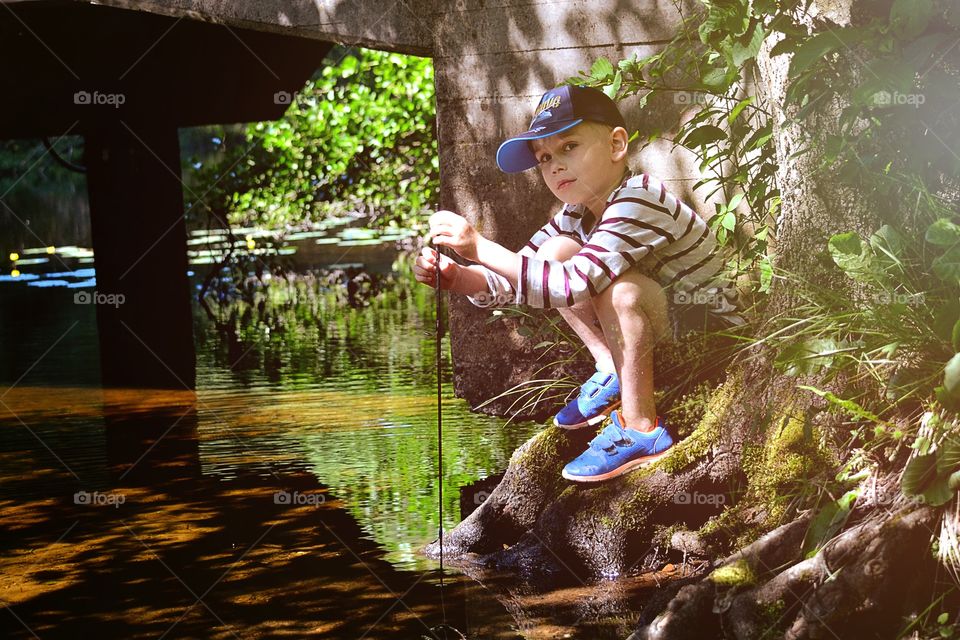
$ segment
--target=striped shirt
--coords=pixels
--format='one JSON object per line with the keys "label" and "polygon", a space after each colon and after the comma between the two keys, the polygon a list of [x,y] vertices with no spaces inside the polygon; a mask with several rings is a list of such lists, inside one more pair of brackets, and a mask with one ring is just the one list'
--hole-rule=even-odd
{"label": "striped shirt", "polygon": [[[588,232],[583,227],[586,218],[588,229],[594,217],[583,205],[567,205],[533,235],[519,253],[521,260],[517,291],[513,290],[508,279],[484,267],[490,293],[468,298],[477,306],[491,306],[509,303],[527,304],[539,308],[570,307],[598,295],[621,274],[637,265],[654,274],[662,286],[673,291],[673,301],[678,304],[705,304],[709,312],[732,324],[744,324],[744,319],[739,315],[736,292],[731,283],[722,278],[725,256],[718,246],[714,233],[696,212],[665,189],[662,182],[647,174],[637,174],[628,177],[609,197],[601,218]],[[549,238],[565,235],[580,244],[580,251],[566,261],[546,260],[535,257],[537,251]]]}

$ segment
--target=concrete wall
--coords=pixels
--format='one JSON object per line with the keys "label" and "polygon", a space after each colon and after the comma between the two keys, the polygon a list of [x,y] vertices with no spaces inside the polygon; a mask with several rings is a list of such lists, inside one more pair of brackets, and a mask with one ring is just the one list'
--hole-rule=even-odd
{"label": "concrete wall", "polygon": [[[438,17],[435,59],[443,205],[467,216],[484,234],[517,251],[560,205],[543,185],[537,171],[508,175],[498,171],[494,160],[497,147],[506,136],[526,130],[536,102],[544,91],[589,68],[602,55],[615,62],[636,52],[641,56],[653,53],[676,33],[682,17],[670,3],[645,0],[460,0]],[[457,296],[451,302],[451,336],[458,392],[474,405],[520,381],[553,376],[535,375],[539,366],[529,343],[506,323],[488,324],[489,311],[479,310]],[[707,207],[690,193],[690,188],[699,177],[691,153],[670,151],[670,143],[660,142],[631,158],[631,168],[654,174],[672,185],[670,189],[707,214]],[[642,135],[664,127],[680,105],[657,103],[639,112],[629,99],[621,105],[629,128],[639,128]],[[683,12],[689,16],[693,3],[685,2]],[[500,403],[492,409],[502,412],[510,403]]]}
{"label": "concrete wall", "polygon": [[[638,52],[641,56],[655,51],[675,34],[683,15],[691,15],[696,0],[681,0],[679,12],[673,3],[653,0],[457,0],[442,3],[423,0],[257,1],[189,0],[149,1],[101,0],[101,4],[205,20],[253,29],[260,29],[435,57],[443,207],[463,213],[488,237],[517,250],[559,205],[533,172],[506,176],[495,167],[495,151],[504,137],[526,129],[535,100],[547,89],[588,68],[601,55],[615,61]],[[537,367],[529,343],[505,323],[486,324],[488,313],[457,297],[451,300],[451,332],[458,393],[475,404],[530,376]],[[634,152],[631,167],[657,176],[706,216],[714,211],[689,189],[699,177],[692,155],[661,140],[641,154]],[[660,101],[639,112],[628,99],[622,106],[629,126],[645,134],[664,127],[683,105]]]}

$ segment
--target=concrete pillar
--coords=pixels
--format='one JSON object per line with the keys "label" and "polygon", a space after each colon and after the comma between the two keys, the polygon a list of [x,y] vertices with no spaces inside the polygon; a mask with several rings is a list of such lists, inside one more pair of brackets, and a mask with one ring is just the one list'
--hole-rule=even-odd
{"label": "concrete pillar", "polygon": [[120,120],[87,132],[85,153],[97,282],[96,293],[92,302],[96,305],[103,385],[183,389],[195,389],[195,365],[189,283],[187,275],[186,233],[178,135],[175,125],[161,122],[127,122]]}

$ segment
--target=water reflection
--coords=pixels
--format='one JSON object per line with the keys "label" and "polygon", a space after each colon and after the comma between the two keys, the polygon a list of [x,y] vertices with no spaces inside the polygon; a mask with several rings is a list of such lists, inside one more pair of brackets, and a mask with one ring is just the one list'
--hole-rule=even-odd
{"label": "water reflection", "polygon": [[[75,291],[67,287],[30,288],[23,281],[0,284],[0,460],[0,549],[0,593],[39,636],[59,637],[85,630],[155,638],[172,628],[171,637],[221,637],[319,633],[330,638],[429,637],[429,628],[445,619],[472,638],[623,637],[651,584],[647,577],[600,590],[573,583],[546,590],[518,584],[515,576],[447,574],[442,605],[435,563],[413,552],[436,536],[438,525],[434,304],[432,291],[413,282],[409,259],[395,254],[386,274],[359,274],[349,265],[383,249],[369,244],[350,249],[339,266],[327,271],[222,273],[212,281],[210,313],[194,305],[198,390],[99,389],[94,308],[72,302]],[[452,394],[450,363],[443,357],[444,448],[444,527],[453,527],[460,519],[459,488],[505,469],[511,453],[540,427],[474,414]],[[0,625],[6,637],[30,637],[11,616]],[[196,597],[215,585],[201,604]],[[201,285],[202,270],[191,282]]]}

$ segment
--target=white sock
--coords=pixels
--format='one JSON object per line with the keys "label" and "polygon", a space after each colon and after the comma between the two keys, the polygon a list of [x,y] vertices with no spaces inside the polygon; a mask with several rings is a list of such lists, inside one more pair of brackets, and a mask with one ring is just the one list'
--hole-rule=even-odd
{"label": "white sock", "polygon": [[616,373],[616,370],[612,362],[607,362],[601,363],[597,362],[596,365],[597,370],[604,373]]}

